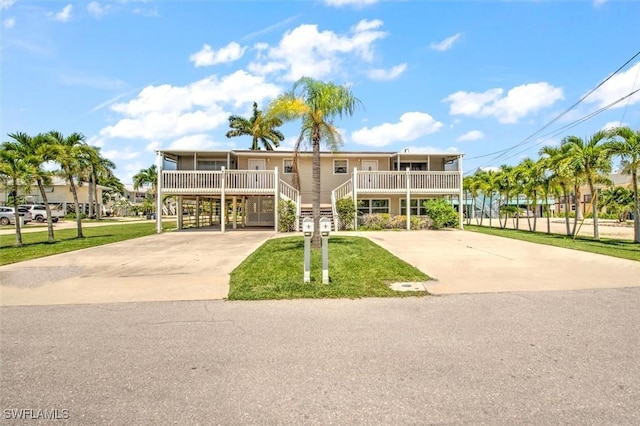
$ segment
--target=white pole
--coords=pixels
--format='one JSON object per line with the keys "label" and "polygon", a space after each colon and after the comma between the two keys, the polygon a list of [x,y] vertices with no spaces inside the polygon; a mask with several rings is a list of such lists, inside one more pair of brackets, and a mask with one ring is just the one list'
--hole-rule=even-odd
{"label": "white pole", "polygon": [[157,200],[156,201],[156,231],[158,234],[162,233],[162,185],[163,163],[163,157],[161,152],[157,152],[156,161],[157,172],[156,193]]}
{"label": "white pole", "polygon": [[458,195],[459,201],[459,227],[462,231],[464,228],[463,219],[464,221],[463,208],[463,180],[462,159],[461,155],[458,159],[459,179],[459,191]]}
{"label": "white pole", "polygon": [[410,168],[406,168],[406,228],[408,231],[411,230],[410,212],[411,198],[410,171]]}
{"label": "white pole", "polygon": [[353,196],[353,200],[356,213],[355,215],[354,222],[354,226],[353,230],[357,232],[357,225],[358,207],[357,186],[357,178],[358,180],[357,171],[357,167],[354,167],[352,178]]}
{"label": "white pole", "polygon": [[225,232],[226,212],[225,192],[226,180],[226,176],[225,169],[223,166],[221,170],[222,171],[221,176],[221,199],[220,204],[221,202],[220,209],[220,229],[223,234]]}
{"label": "white pole", "polygon": [[279,228],[278,224],[279,220],[279,214],[278,210],[279,204],[279,176],[278,169],[277,165],[274,169],[274,232],[278,232]]}

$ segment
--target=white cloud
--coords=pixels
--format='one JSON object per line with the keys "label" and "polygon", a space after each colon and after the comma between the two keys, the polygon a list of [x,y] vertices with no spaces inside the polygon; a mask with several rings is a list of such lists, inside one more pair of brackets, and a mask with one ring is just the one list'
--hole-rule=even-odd
{"label": "white cloud", "polygon": [[96,1],[91,1],[87,6],[87,11],[92,15],[97,18],[98,18],[106,14],[108,10],[108,6],[104,6],[100,5],[100,3]]}
{"label": "white cloud", "polygon": [[473,141],[478,140],[484,138],[484,133],[478,130],[472,130],[460,136],[456,139],[459,142],[469,141]]}
{"label": "white cloud", "polygon": [[504,89],[498,88],[488,90],[482,93],[460,91],[452,94],[445,98],[442,102],[450,102],[450,115],[464,115],[478,117],[494,116],[500,123],[516,123],[520,119],[541,109],[552,105],[563,97],[562,89],[554,87],[545,82],[540,82],[518,86],[511,89],[503,97]]}
{"label": "white cloud", "polygon": [[351,28],[348,34],[338,34],[331,31],[319,31],[317,25],[303,24],[285,33],[277,46],[264,49],[254,62],[249,65],[249,70],[255,73],[264,74],[279,72],[285,72],[283,78],[292,82],[303,76],[315,78],[325,78],[340,71],[343,62],[348,60],[352,67],[356,60],[371,62],[374,57],[374,42],[386,37],[387,33],[378,29],[384,24],[379,20],[362,20]]}
{"label": "white cloud", "polygon": [[620,121],[611,121],[613,122],[608,122],[599,130],[609,130],[618,127],[625,127],[629,125]]}
{"label": "white cloud", "polygon": [[10,8],[16,1],[17,0],[0,0],[0,10],[2,10]]}
{"label": "white cloud", "polygon": [[226,105],[235,108],[276,97],[282,91],[278,86],[265,82],[264,78],[251,75],[243,71],[239,71],[219,79],[214,75],[184,86],[163,85],[146,87],[133,99],[128,102],[112,104],[110,108],[124,117],[115,124],[101,129],[100,136],[107,138],[140,138],[150,141],[163,141],[196,133],[202,133],[226,123],[229,114],[225,109]]}
{"label": "white cloud", "polygon": [[399,141],[403,142],[412,141],[422,136],[437,132],[444,125],[433,118],[428,114],[420,112],[407,112],[402,115],[398,123],[385,123],[371,128],[365,127],[353,132],[351,136],[352,141],[358,144],[379,147],[387,145]]}
{"label": "white cloud", "polygon": [[213,149],[220,144],[214,142],[208,135],[204,134],[196,134],[183,137],[177,140],[170,144],[169,149],[173,149],[196,150],[202,150]]}
{"label": "white cloud", "polygon": [[2,24],[4,28],[9,29],[14,27],[16,22],[15,18],[14,17],[10,17],[3,20]]}
{"label": "white cloud", "polygon": [[462,33],[456,33],[455,35],[448,37],[443,40],[439,42],[434,42],[430,43],[429,47],[434,50],[442,52],[448,50],[453,47],[454,44],[462,37]]}
{"label": "white cloud", "polygon": [[237,42],[230,42],[227,46],[223,47],[216,51],[214,51],[210,45],[204,44],[202,49],[189,57],[189,61],[194,62],[196,67],[216,65],[215,64],[232,62],[241,58],[246,50],[246,47],[241,47]]}
{"label": "white cloud", "polygon": [[53,19],[60,22],[67,22],[71,19],[73,6],[71,4],[67,4],[61,11],[57,13],[50,12],[48,15]]}
{"label": "white cloud", "polygon": [[380,81],[392,80],[400,76],[406,69],[407,65],[405,62],[401,64],[397,65],[388,70],[382,69],[373,69],[368,72],[369,79]]}
{"label": "white cloud", "polygon": [[117,150],[119,149],[101,151],[102,155],[107,158],[114,161],[119,160],[131,160],[139,157],[140,153],[136,151],[132,151],[130,147],[127,147],[123,150]]}
{"label": "white cloud", "polygon": [[336,7],[351,6],[358,7],[362,7],[370,5],[379,1],[377,0],[324,0],[325,4]]}
{"label": "white cloud", "polygon": [[153,152],[160,149],[161,147],[161,142],[159,141],[153,141],[149,143],[148,143],[145,148],[148,152],[149,151]]}
{"label": "white cloud", "polygon": [[[618,73],[605,83],[597,90],[584,100],[585,102],[592,103],[597,103],[600,108],[614,102],[640,88],[640,62],[636,62],[633,66],[623,72]],[[640,102],[640,91],[634,95],[615,105],[611,108],[617,108],[635,104]]]}

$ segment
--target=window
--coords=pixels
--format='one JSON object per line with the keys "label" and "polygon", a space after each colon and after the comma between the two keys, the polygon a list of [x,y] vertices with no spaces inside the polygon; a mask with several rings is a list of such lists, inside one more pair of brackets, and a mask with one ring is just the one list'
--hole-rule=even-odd
{"label": "window", "polygon": [[591,194],[588,194],[584,195],[584,202],[587,203],[591,203],[592,199],[592,195]]}
{"label": "window", "polygon": [[413,171],[427,171],[427,163],[425,162],[401,162],[399,166],[400,167],[398,170],[398,164],[397,162],[393,162],[392,167],[393,165],[393,170],[397,170],[404,171],[408,168]]}
{"label": "window", "polygon": [[333,164],[334,166],[334,174],[347,174],[348,166],[348,160],[334,160]]}
{"label": "window", "polygon": [[[413,216],[426,216],[426,210],[424,206],[424,202],[428,199],[410,199],[410,214]],[[406,199],[400,199],[400,215],[406,215]]]}
{"label": "window", "polygon": [[197,165],[197,170],[222,170],[223,167],[226,167],[226,160],[198,160]]}
{"label": "window", "polygon": [[370,214],[383,213],[389,213],[389,199],[360,199],[358,209],[358,215]]}
{"label": "window", "polygon": [[293,172],[293,160],[291,159],[284,159],[283,162],[283,173],[288,174],[294,173]]}

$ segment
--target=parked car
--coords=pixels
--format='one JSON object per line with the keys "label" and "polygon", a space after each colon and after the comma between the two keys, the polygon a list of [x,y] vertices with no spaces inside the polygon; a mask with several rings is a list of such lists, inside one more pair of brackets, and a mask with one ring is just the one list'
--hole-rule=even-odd
{"label": "parked car", "polygon": [[[7,225],[15,223],[15,211],[13,207],[0,207],[0,225]],[[32,215],[30,211],[26,208],[18,207],[18,213],[21,218],[22,216],[23,222],[25,224],[32,221]]]}
{"label": "parked car", "polygon": [[[33,220],[39,223],[47,222],[47,213],[45,205],[41,204],[25,204],[18,207],[27,209],[31,213]],[[50,205],[50,209],[53,222],[58,222],[59,219],[64,217],[64,212],[51,206]]]}

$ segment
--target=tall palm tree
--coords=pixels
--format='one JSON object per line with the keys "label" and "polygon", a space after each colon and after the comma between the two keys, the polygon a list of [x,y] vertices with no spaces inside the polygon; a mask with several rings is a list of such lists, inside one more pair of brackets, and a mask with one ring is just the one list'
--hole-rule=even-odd
{"label": "tall palm tree", "polygon": [[257,103],[253,102],[253,114],[251,118],[247,119],[236,115],[232,115],[228,118],[230,130],[226,133],[226,137],[230,138],[240,136],[252,136],[252,141],[251,150],[260,150],[260,142],[265,150],[273,150],[274,147],[279,147],[280,142],[284,140],[284,135],[276,128],[281,126],[284,122],[278,117],[270,116],[266,116],[262,111],[258,110]]}
{"label": "tall palm tree", "polygon": [[7,134],[14,142],[9,146],[33,166],[34,178],[38,187],[47,215],[48,240],[49,244],[55,241],[52,216],[45,189],[45,185],[51,183],[51,171],[45,169],[44,165],[57,159],[61,154],[61,148],[51,143],[44,135],[39,134],[34,137],[22,132]]}
{"label": "tall palm tree", "polygon": [[75,209],[77,229],[77,238],[84,238],[82,227],[82,215],[78,198],[76,181],[80,183],[87,170],[87,159],[90,154],[88,145],[86,145],[84,135],[76,132],[66,137],[61,133],[56,131],[52,131],[46,134],[52,144],[57,144],[61,149],[62,153],[56,160],[59,164],[61,168],[61,175],[68,181],[73,196]]}
{"label": "tall palm tree", "polygon": [[21,231],[18,208],[18,194],[20,187],[30,188],[33,182],[35,173],[35,169],[30,161],[20,154],[19,148],[15,146],[16,142],[4,142],[0,147],[0,177],[8,181],[8,187],[13,195],[13,204],[15,216],[15,227],[16,231],[15,238],[15,246],[19,247],[23,245]]}
{"label": "tall palm tree", "polygon": [[566,232],[568,236],[572,235],[569,216],[570,208],[570,193],[569,189],[572,183],[572,172],[569,166],[568,161],[569,157],[567,152],[568,150],[566,145],[562,146],[545,146],[539,151],[546,168],[551,171],[551,180],[561,188],[565,209],[565,216]]}
{"label": "tall palm tree", "polygon": [[[480,184],[476,174],[464,177],[463,182],[463,187],[466,192],[471,195],[472,199],[470,211],[467,212],[467,224],[471,224],[472,217],[475,210],[475,206],[478,195],[480,191]],[[483,208],[484,211],[484,205]],[[476,220],[477,223],[477,217]]]}
{"label": "tall palm tree", "polygon": [[101,180],[113,176],[113,171],[116,167],[116,164],[112,161],[104,157],[100,153],[100,148],[98,147],[91,146],[89,151],[88,162],[90,203],[90,207],[89,214],[92,215],[93,211],[93,202],[95,202],[96,206],[95,216],[99,219],[101,219],[101,209],[99,208],[100,200],[98,200],[97,187]]}
{"label": "tall palm tree", "polygon": [[481,170],[477,175],[479,190],[483,195],[483,202],[482,213],[480,221],[480,225],[482,225],[487,194],[489,197],[489,227],[492,227],[493,209],[493,198],[496,192],[498,186],[497,185],[498,174],[492,170]]}
{"label": "tall palm tree", "polygon": [[[137,174],[133,176],[133,186],[135,191],[142,187],[150,187],[149,193],[151,193],[153,197],[154,201],[156,196],[157,191],[158,175],[157,167],[155,164],[146,169],[141,169]],[[160,211],[155,214],[160,215],[161,213]]]}
{"label": "tall palm tree", "polygon": [[619,156],[622,160],[623,173],[631,175],[632,183],[634,206],[634,243],[640,243],[640,202],[639,197],[638,182],[640,167],[640,130],[634,131],[629,127],[619,127],[610,131],[609,135],[615,139],[607,146],[613,155]]}
{"label": "tall palm tree", "polygon": [[[508,209],[510,199],[516,186],[515,179],[514,166],[502,165],[496,177],[496,189],[504,198],[504,200],[498,214],[499,222],[501,228],[505,228],[507,224],[508,219],[509,207]],[[501,210],[505,211],[504,224],[502,222]]]}
{"label": "tall palm tree", "polygon": [[522,188],[527,200],[527,210],[534,212],[533,217],[533,226],[531,223],[531,216],[527,215],[529,230],[535,232],[537,228],[537,217],[538,197],[539,193],[543,191],[544,177],[544,170],[540,162],[536,162],[529,158],[525,158],[517,167],[519,170],[519,175],[522,180]]}
{"label": "tall palm tree", "polygon": [[570,163],[575,173],[576,177],[581,177],[588,185],[592,196],[593,234],[595,239],[599,238],[597,198],[598,194],[595,188],[595,183],[605,183],[609,180],[607,177],[611,170],[611,158],[608,150],[604,143],[609,135],[604,131],[599,131],[594,134],[586,141],[581,138],[573,136],[569,136],[563,140],[562,144],[567,146],[568,153],[570,157]]}
{"label": "tall palm tree", "polygon": [[306,139],[311,143],[313,151],[312,170],[312,208],[314,223],[313,247],[320,247],[319,221],[320,217],[320,144],[323,139],[331,150],[336,150],[342,143],[342,138],[339,131],[333,124],[334,118],[352,115],[360,103],[348,87],[337,85],[331,82],[323,82],[307,77],[303,77],[293,84],[292,90],[281,95],[272,102],[267,115],[280,118],[284,121],[302,119],[302,125],[301,132],[294,151],[298,152],[301,141]]}

